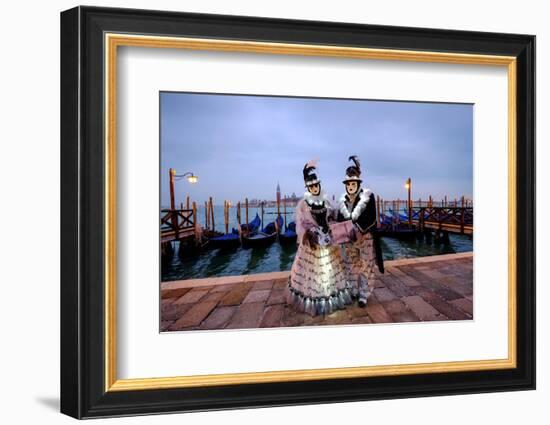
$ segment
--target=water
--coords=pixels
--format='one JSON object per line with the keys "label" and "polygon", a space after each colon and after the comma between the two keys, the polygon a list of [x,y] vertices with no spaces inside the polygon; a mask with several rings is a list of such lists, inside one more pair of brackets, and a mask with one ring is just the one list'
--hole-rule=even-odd
{"label": "water", "polygon": [[[290,270],[296,251],[296,246],[283,247],[276,242],[268,248],[256,249],[246,249],[238,248],[234,251],[226,252],[220,250],[206,251],[197,256],[181,260],[177,254],[177,250],[171,262],[162,266],[162,281],[178,280],[221,276],[242,275],[265,272],[284,271]],[[473,251],[472,236],[449,234],[450,241],[448,245],[435,243],[429,244],[422,241],[403,241],[385,237],[381,239],[384,260],[386,260],[460,252]]]}

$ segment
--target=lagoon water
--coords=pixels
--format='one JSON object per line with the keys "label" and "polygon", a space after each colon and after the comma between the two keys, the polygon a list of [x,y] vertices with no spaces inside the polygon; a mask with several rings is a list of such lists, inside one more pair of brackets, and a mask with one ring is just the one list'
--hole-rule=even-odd
{"label": "lagoon water", "polygon": [[[237,275],[290,270],[296,251],[296,246],[284,247],[276,242],[267,248],[257,249],[244,249],[240,248],[227,252],[219,250],[206,251],[194,256],[181,260],[178,255],[176,245],[176,251],[171,261],[162,265],[162,281],[167,281],[222,276]],[[385,237],[381,238],[383,254],[385,260],[451,253],[473,251],[473,242],[471,236],[449,234],[450,244],[434,243],[428,244],[422,241],[402,241]],[[223,217],[223,207],[215,207],[216,230],[224,231]],[[266,208],[264,214],[265,224],[275,219],[276,214],[267,214],[268,212],[276,213],[276,208]],[[237,227],[236,208],[231,208],[229,230],[233,227]],[[204,227],[204,207],[198,209],[199,223]],[[252,220],[259,209],[249,208],[249,220]],[[245,220],[244,208],[241,215],[243,224]],[[292,215],[289,215],[289,222],[293,220]]]}

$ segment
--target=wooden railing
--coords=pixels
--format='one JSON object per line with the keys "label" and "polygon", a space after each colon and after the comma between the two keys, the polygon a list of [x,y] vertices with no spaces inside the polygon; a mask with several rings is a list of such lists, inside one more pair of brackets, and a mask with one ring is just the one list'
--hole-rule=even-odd
{"label": "wooden railing", "polygon": [[176,238],[178,240],[180,232],[195,228],[195,215],[193,209],[162,209],[160,223],[162,233],[174,232]]}
{"label": "wooden railing", "polygon": [[447,227],[453,227],[460,230],[460,233],[465,233],[465,229],[472,230],[473,228],[473,207],[412,207],[412,220],[419,225],[419,230],[424,230],[426,226],[433,227],[435,225],[440,229]]}

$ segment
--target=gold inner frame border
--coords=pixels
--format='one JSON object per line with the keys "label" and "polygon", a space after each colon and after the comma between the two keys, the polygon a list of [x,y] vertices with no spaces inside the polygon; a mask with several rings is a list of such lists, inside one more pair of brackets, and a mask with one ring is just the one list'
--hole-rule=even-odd
{"label": "gold inner frame border", "polygon": [[[517,139],[516,116],[516,89],[517,85],[516,58],[512,56],[503,56],[404,50],[382,49],[284,43],[172,37],[107,33],[104,37],[105,55],[105,87],[104,143],[105,151],[105,259],[104,287],[105,291],[105,354],[105,364],[104,375],[105,391],[128,391],[261,383],[386,376],[509,369],[517,367],[516,343],[517,339],[517,276],[516,181],[516,147]],[[508,73],[508,357],[503,359],[350,367],[202,375],[121,379],[117,379],[116,270],[117,261],[116,250],[116,185],[116,147],[117,50],[119,46],[240,52],[270,54],[335,57],[347,58],[461,64],[505,66]]]}

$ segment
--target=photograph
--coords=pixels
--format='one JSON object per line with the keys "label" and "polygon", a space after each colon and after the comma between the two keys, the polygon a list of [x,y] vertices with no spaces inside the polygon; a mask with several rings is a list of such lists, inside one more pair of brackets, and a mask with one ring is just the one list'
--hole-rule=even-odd
{"label": "photograph", "polygon": [[412,101],[161,91],[159,95],[160,188],[159,211],[160,269],[160,332],[228,330],[309,326],[348,326],[473,320],[473,233],[474,184],[473,167],[473,104]]}

